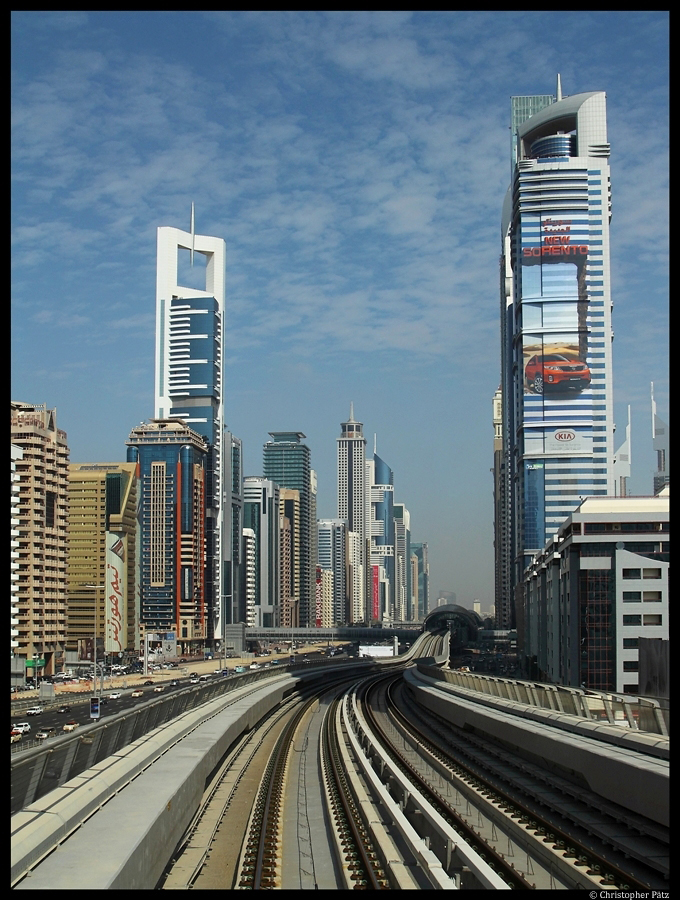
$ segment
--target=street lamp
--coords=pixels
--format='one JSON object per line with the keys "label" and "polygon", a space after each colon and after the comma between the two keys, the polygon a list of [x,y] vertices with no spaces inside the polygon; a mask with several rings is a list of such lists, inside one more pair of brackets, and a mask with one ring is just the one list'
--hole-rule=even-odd
{"label": "street lamp", "polygon": [[[98,595],[98,590],[107,586],[104,584],[97,585],[91,584],[82,585],[87,588],[91,588],[95,590],[94,631],[94,641],[93,658],[94,678],[93,685],[95,697],[97,693],[97,651],[98,629],[98,614],[99,610]],[[100,681],[100,697],[103,687],[103,672]]]}

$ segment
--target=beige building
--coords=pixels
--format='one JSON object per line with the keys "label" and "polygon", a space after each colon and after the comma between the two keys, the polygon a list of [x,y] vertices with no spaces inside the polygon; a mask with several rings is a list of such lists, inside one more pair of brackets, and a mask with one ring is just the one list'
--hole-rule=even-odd
{"label": "beige building", "polygon": [[11,443],[21,449],[23,455],[15,460],[15,473],[18,477],[19,499],[17,510],[17,589],[15,593],[16,625],[14,656],[24,659],[27,677],[55,674],[63,666],[66,635],[67,558],[68,543],[67,524],[67,493],[69,452],[66,433],[56,427],[56,410],[43,406],[11,401]]}
{"label": "beige building", "polygon": [[135,463],[78,463],[69,465],[68,633],[67,637],[68,663],[91,657],[92,643],[96,631],[98,638],[97,659],[104,662],[103,653],[114,655],[139,649],[139,611],[137,527],[137,482]]}

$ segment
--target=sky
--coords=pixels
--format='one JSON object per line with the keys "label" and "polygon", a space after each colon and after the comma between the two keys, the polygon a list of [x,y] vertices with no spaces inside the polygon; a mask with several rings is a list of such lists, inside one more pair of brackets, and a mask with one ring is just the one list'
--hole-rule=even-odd
{"label": "sky", "polygon": [[262,474],[262,447],[273,430],[303,431],[318,478],[318,517],[337,516],[337,439],[352,405],[369,443],[394,471],[395,500],[410,510],[412,539],[429,545],[431,594],[452,590],[461,604],[489,609],[494,600],[492,399],[500,380],[499,272],[501,204],[510,181],[510,96],[554,92],[559,72],[564,95],[606,90],[612,190],[611,255],[616,446],[624,440],[628,404],[632,415],[632,494],[651,494],[656,458],[652,450],[650,381],[661,418],[668,421],[668,14],[664,12],[13,12],[12,17],[12,399],[57,408],[57,425],[67,432],[72,462],[123,461],[130,429],[154,415],[155,254],[157,226],[189,228],[191,202],[195,204],[197,233],[225,238],[227,248],[225,407],[228,427],[244,444],[244,475]]}

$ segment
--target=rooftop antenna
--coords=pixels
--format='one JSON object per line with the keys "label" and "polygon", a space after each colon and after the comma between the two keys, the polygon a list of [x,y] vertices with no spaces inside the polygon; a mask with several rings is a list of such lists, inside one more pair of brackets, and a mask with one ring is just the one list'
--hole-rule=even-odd
{"label": "rooftop antenna", "polygon": [[194,203],[192,200],[191,207],[191,214],[190,227],[191,239],[190,258],[191,268],[194,264],[195,232],[195,216]]}
{"label": "rooftop antenna", "polygon": [[353,410],[353,402],[350,402],[350,414],[349,421],[352,422],[354,421]]}
{"label": "rooftop antenna", "polygon": [[377,435],[378,434],[374,433],[374,456],[377,452]]}
{"label": "rooftop antenna", "polygon": [[559,103],[562,99],[561,77],[558,72],[557,76],[556,99]]}

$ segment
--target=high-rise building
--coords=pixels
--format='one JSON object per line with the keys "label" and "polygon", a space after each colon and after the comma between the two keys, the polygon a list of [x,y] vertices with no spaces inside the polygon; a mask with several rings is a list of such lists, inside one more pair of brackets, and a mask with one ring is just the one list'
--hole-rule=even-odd
{"label": "high-rise building", "polygon": [[17,616],[14,656],[24,660],[26,675],[30,677],[54,674],[63,667],[67,627],[68,479],[69,450],[66,433],[56,427],[56,409],[49,409],[45,406],[11,401],[11,443],[22,451],[21,458],[15,458],[15,473],[19,479],[18,528],[18,559],[16,602]]}
{"label": "high-rise building", "polygon": [[[350,618],[350,591],[348,555],[348,533],[346,520],[340,519],[319,519],[317,524],[318,530],[318,564],[324,570],[330,570],[333,574],[332,610],[330,624],[339,625],[349,624]],[[323,617],[328,620],[328,614]]]}
{"label": "high-rise building", "polygon": [[411,604],[411,572],[410,513],[403,503],[393,503],[394,523],[394,561],[395,581],[393,615],[393,621],[406,622],[413,621],[413,610]]}
{"label": "high-rise building", "polygon": [[[190,233],[171,227],[158,227],[157,253],[155,400],[155,418],[160,419],[180,419],[208,442],[205,495],[206,505],[205,537],[207,566],[205,579],[206,639],[211,646],[220,637],[223,625],[234,621],[234,598],[242,595],[238,582],[238,568],[233,559],[234,547],[240,552],[241,536],[235,530],[233,496],[237,496],[236,507],[240,506],[239,494],[233,490],[233,467],[234,440],[225,426],[223,346],[224,336],[226,243],[220,238],[194,234],[192,205],[192,225]],[[205,289],[199,289],[179,284],[178,269],[181,249],[189,252],[192,266],[195,252],[205,259]],[[240,490],[240,473],[237,480]]]}
{"label": "high-rise building", "polygon": [[315,505],[315,493],[313,497],[313,478],[310,463],[310,449],[301,441],[306,436],[301,432],[269,432],[272,439],[263,446],[264,477],[271,480],[281,487],[299,491],[300,499],[300,603],[299,622],[303,628],[314,624],[315,612],[316,558],[312,556],[315,546],[315,537],[312,532],[316,524],[311,518]]}
{"label": "high-rise building", "polygon": [[656,404],[654,398],[654,387],[652,382],[651,387],[652,427],[653,448],[657,455],[657,470],[654,475],[653,482],[654,494],[658,493],[669,481],[670,476],[669,469],[669,432],[667,424],[656,414]]}
{"label": "high-rise building", "polygon": [[256,608],[257,576],[256,556],[257,552],[256,545],[256,535],[253,529],[244,526],[242,530],[243,538],[243,558],[244,562],[242,591],[244,595],[244,605],[245,612],[243,620],[248,627],[255,627],[257,620]]}
{"label": "high-rise building", "polygon": [[503,206],[501,274],[501,340],[504,461],[511,489],[507,535],[497,536],[497,542],[507,542],[512,560],[512,588],[515,602],[522,603],[524,570],[585,496],[613,494],[612,341],[609,254],[610,191],[605,92],[590,92],[563,98],[559,82],[555,103],[540,94],[524,121],[518,98],[513,98],[514,155],[513,180]]}
{"label": "high-rise building", "polygon": [[[301,584],[301,536],[300,491],[287,488],[279,488],[279,505],[280,515],[284,517],[280,534],[280,551],[282,558],[281,564],[287,574],[286,581],[280,584],[281,623],[291,625],[299,620]],[[284,552],[288,557],[288,562],[283,558]]]}
{"label": "high-rise building", "polygon": [[512,562],[510,548],[509,500],[511,488],[508,477],[507,457],[504,451],[503,426],[502,391],[500,386],[493,398],[494,457],[493,476],[494,528],[495,596],[495,626],[500,629],[510,629],[513,624],[512,584],[511,579]]}
{"label": "high-rise building", "polygon": [[349,420],[341,424],[341,435],[337,440],[338,492],[338,518],[347,522],[348,531],[355,534],[358,538],[351,545],[357,555],[350,560],[354,577],[351,586],[351,609],[364,609],[365,579],[364,569],[367,562],[364,558],[367,538],[367,509],[370,515],[370,499],[367,495],[366,468],[366,440],[363,434],[363,424],[355,420],[353,414],[353,405],[351,402]]}
{"label": "high-rise building", "polygon": [[[19,645],[18,640],[18,590],[19,568],[19,508],[20,500],[19,475],[16,470],[16,462],[22,459],[23,453],[22,448],[11,443],[11,499],[10,538],[10,633],[12,658],[16,649]],[[20,672],[19,681],[23,680],[25,672]]]}
{"label": "high-rise building", "polygon": [[367,593],[367,605],[366,622],[383,621],[384,618],[390,619],[394,603],[394,511],[393,507],[394,479],[392,469],[378,456],[374,445],[373,457],[366,463],[370,510],[370,582],[370,589]]}
{"label": "high-rise building", "polygon": [[631,473],[631,409],[628,405],[628,419],[625,440],[614,453],[612,468],[614,480],[614,495],[624,497],[628,495],[628,479]]}
{"label": "high-rise building", "polygon": [[75,463],[70,465],[68,486],[69,508],[67,662],[76,662],[85,658],[79,649],[89,648],[95,636],[100,644],[96,655],[100,662],[104,661],[104,654],[134,653],[140,646],[139,616],[137,490],[136,465],[132,463]]}
{"label": "high-rise building", "polygon": [[139,488],[140,570],[139,579],[141,624],[145,633],[174,632],[183,652],[200,651],[205,644],[208,628],[208,611],[206,597],[207,572],[212,570],[206,555],[206,483],[210,448],[206,438],[175,418],[152,420],[133,429],[128,440],[128,462],[135,464]]}
{"label": "high-rise building", "polygon": [[428,542],[415,542],[411,544],[412,553],[417,557],[417,577],[414,584],[414,590],[416,621],[422,622],[430,610],[429,591],[429,575]]}
{"label": "high-rise building", "polygon": [[278,484],[268,478],[259,476],[246,476],[243,483],[243,516],[244,528],[251,529],[254,535],[255,568],[254,613],[253,627],[275,627],[279,625],[281,591],[280,584],[280,497]]}

